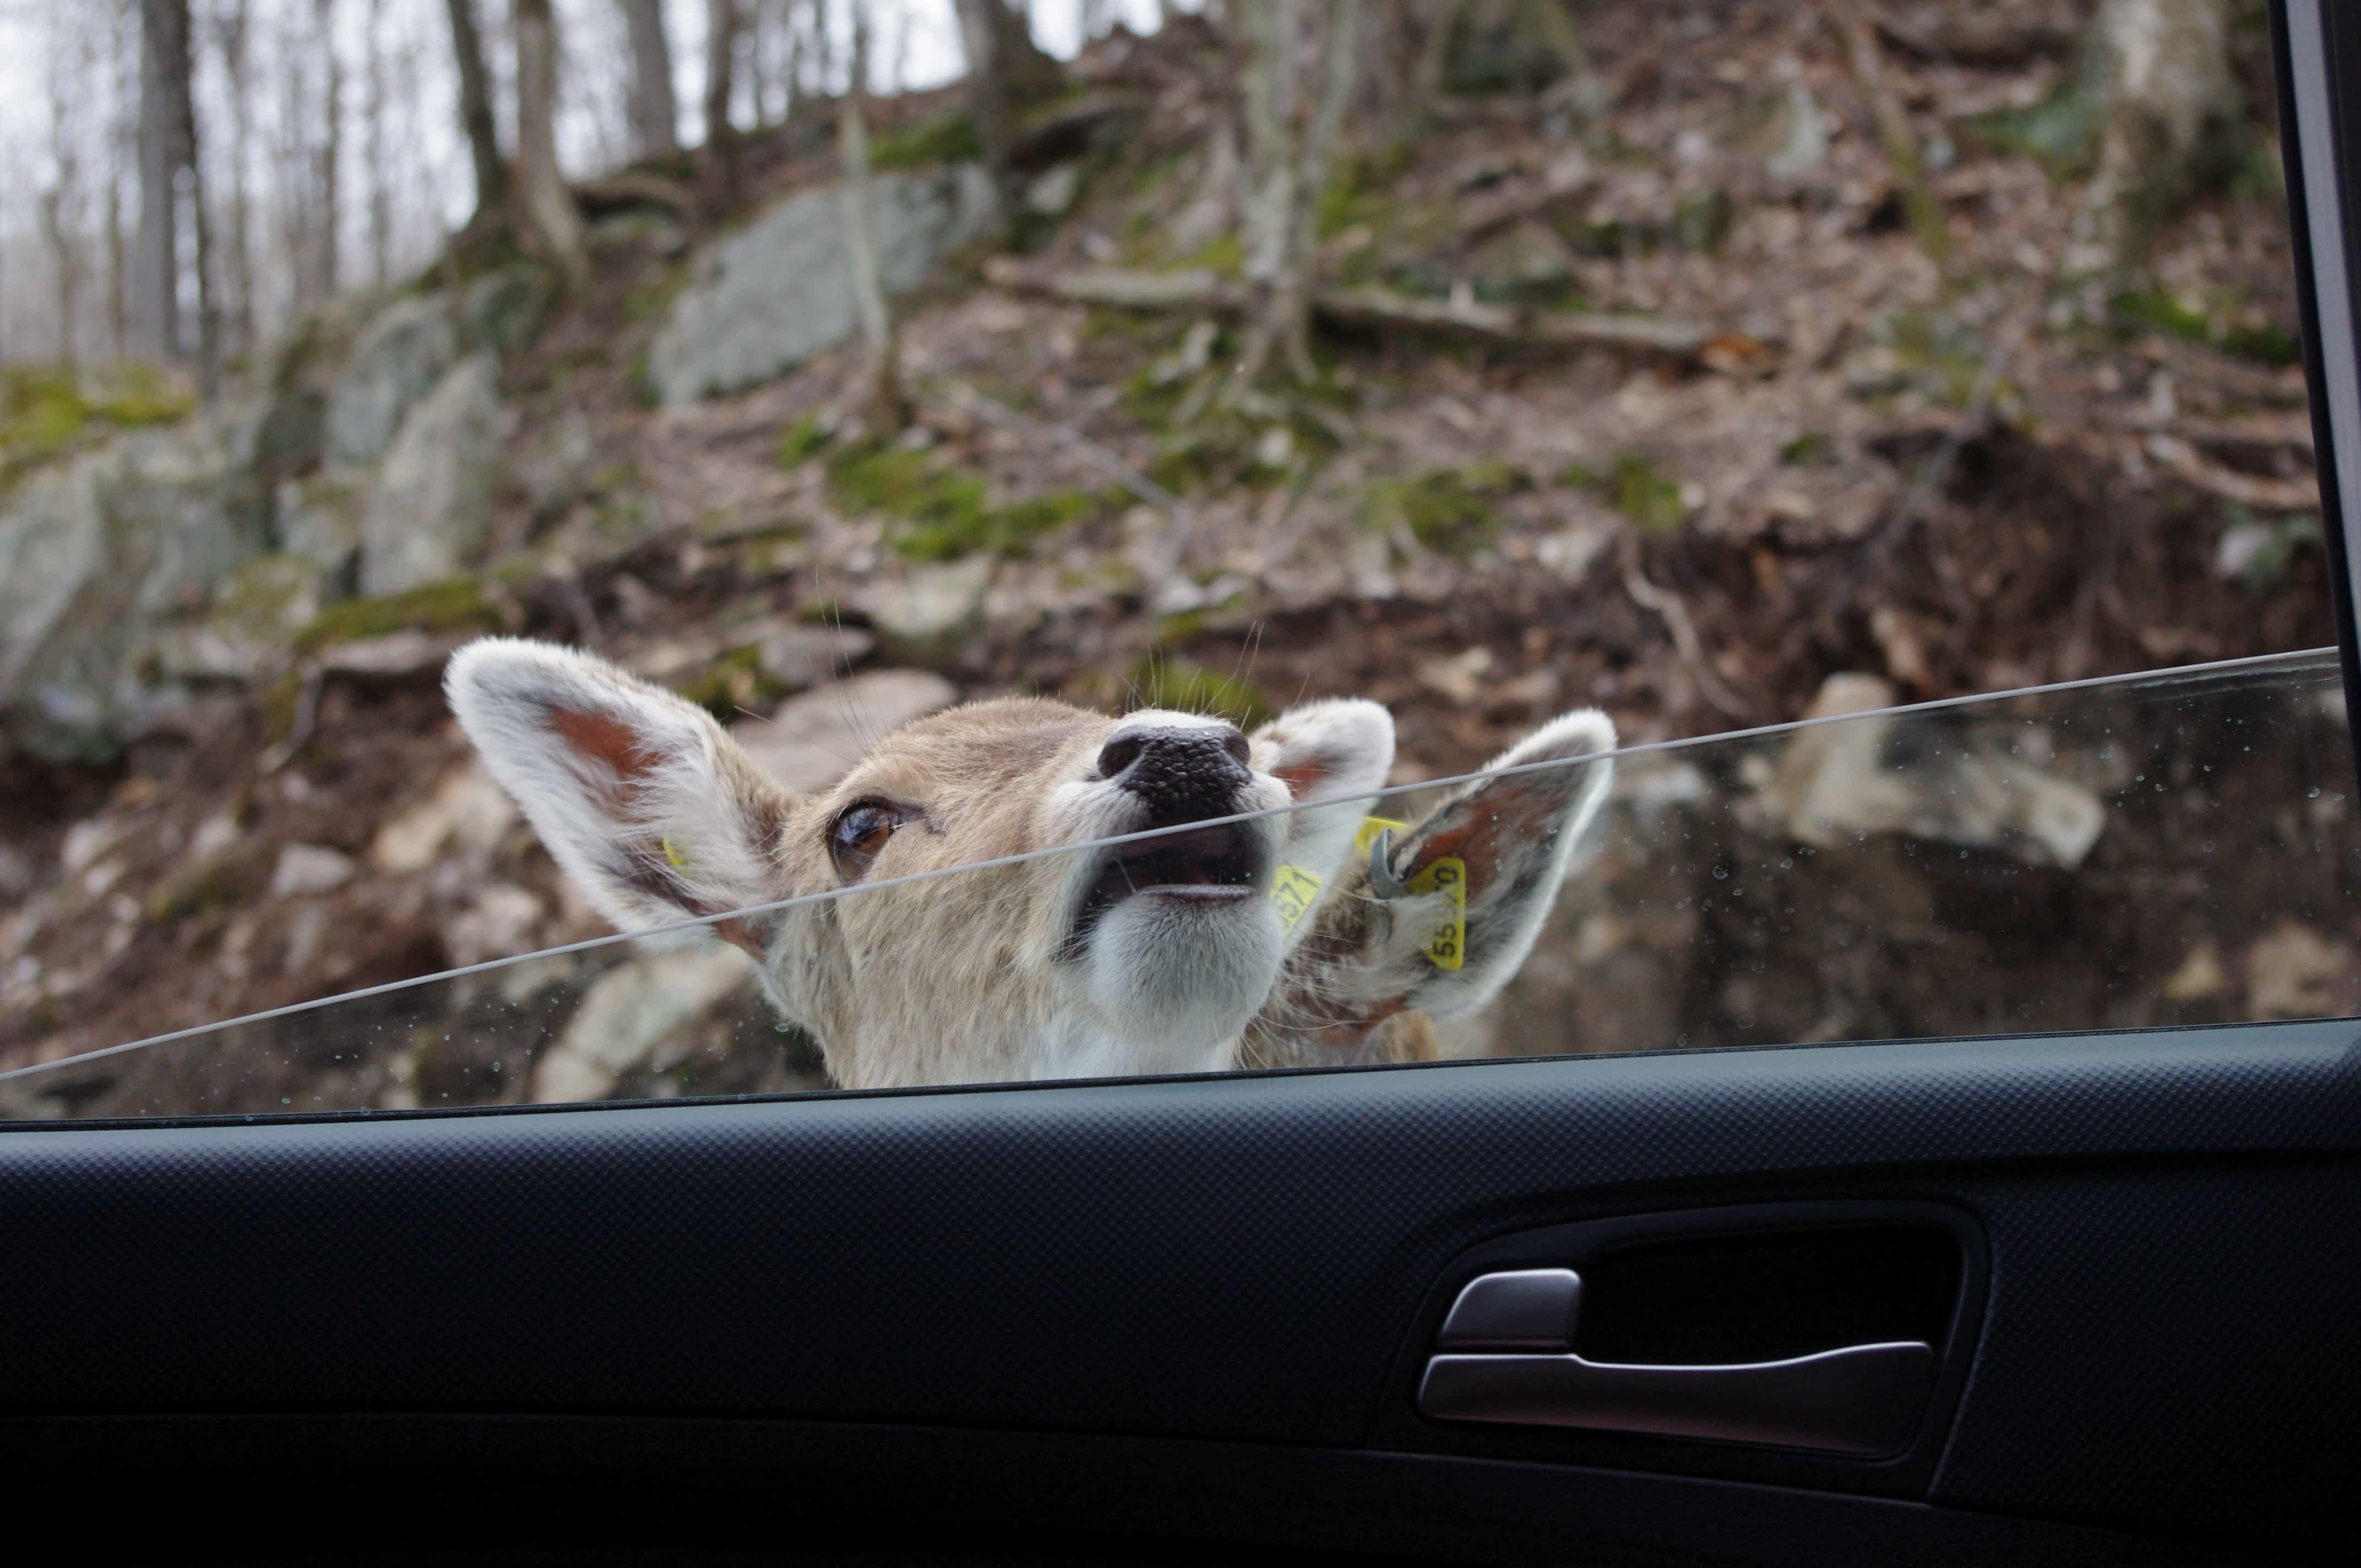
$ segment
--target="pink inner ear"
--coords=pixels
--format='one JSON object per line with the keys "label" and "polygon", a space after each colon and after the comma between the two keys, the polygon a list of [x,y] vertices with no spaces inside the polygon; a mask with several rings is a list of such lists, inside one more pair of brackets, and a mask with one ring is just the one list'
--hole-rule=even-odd
{"label": "pink inner ear", "polygon": [[1312,790],[1327,781],[1334,774],[1333,767],[1314,760],[1305,760],[1274,769],[1271,774],[1286,784],[1293,800],[1300,802]]}
{"label": "pink inner ear", "polygon": [[657,758],[628,727],[605,715],[556,708],[550,715],[551,728],[580,756],[601,765],[620,787],[638,782],[650,771]]}
{"label": "pink inner ear", "polygon": [[1443,857],[1457,857],[1466,864],[1469,894],[1480,893],[1510,843],[1536,839],[1548,830],[1561,800],[1549,791],[1517,787],[1518,781],[1510,780],[1479,787],[1475,793],[1445,809],[1446,821],[1419,847],[1418,868]]}

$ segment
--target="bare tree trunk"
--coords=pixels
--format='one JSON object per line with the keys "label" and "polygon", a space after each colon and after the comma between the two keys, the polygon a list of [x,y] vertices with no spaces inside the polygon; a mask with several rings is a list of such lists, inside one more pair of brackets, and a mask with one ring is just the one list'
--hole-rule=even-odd
{"label": "bare tree trunk", "polygon": [[192,256],[198,317],[197,372],[200,396],[210,402],[220,390],[222,360],[220,314],[205,183],[196,135],[192,96],[184,93],[185,119],[182,135],[188,174],[185,193],[189,228],[192,237]]}
{"label": "bare tree trunk", "polygon": [[53,182],[38,195],[41,233],[50,251],[55,270],[58,358],[70,366],[78,359],[78,324],[82,274],[80,242],[82,224],[80,97],[93,65],[87,34],[78,28],[70,50],[60,39],[57,52],[66,60],[55,60],[46,83],[49,112],[50,156],[56,170]]}
{"label": "bare tree trunk", "polygon": [[866,118],[869,33],[863,0],[851,0],[851,69],[847,91],[839,101],[839,139],[843,172],[840,191],[843,207],[848,259],[863,339],[868,351],[862,414],[874,433],[898,433],[908,418],[899,385],[897,332],[884,290],[879,259],[870,225],[870,154]]}
{"label": "bare tree trunk", "polygon": [[299,18],[283,8],[276,13],[278,100],[271,146],[273,166],[267,185],[271,193],[278,242],[276,260],[284,266],[290,311],[299,314],[314,302],[316,240],[313,234],[317,210],[311,187],[315,170],[311,131],[315,98],[309,69],[314,55]]}
{"label": "bare tree trunk", "polygon": [[137,53],[131,45],[128,8],[119,5],[114,9],[109,32],[110,68],[113,79],[112,118],[108,139],[109,165],[104,219],[107,275],[106,313],[111,350],[116,359],[133,356],[129,314],[128,258],[123,222],[123,194],[133,186],[133,171],[137,166],[133,110],[137,90]]}
{"label": "bare tree trunk", "polygon": [[1241,390],[1261,376],[1274,351],[1283,355],[1290,375],[1304,382],[1318,378],[1310,346],[1317,206],[1353,88],[1362,0],[1334,0],[1329,10],[1318,85],[1305,80],[1303,67],[1310,46],[1306,0],[1272,0],[1240,7],[1248,34],[1244,91],[1248,186],[1244,210],[1244,275],[1255,300],[1245,346],[1232,385]]}
{"label": "bare tree trunk", "polygon": [[631,63],[626,101],[637,158],[664,157],[678,150],[677,104],[672,76],[672,60],[664,18],[663,0],[619,0],[627,25]]}
{"label": "bare tree trunk", "polygon": [[1413,69],[1411,88],[1413,114],[1422,119],[1433,112],[1440,97],[1455,33],[1467,0],[1432,0],[1424,7],[1426,26]]}
{"label": "bare tree trunk", "polygon": [[552,261],[577,285],[587,280],[588,270],[580,215],[558,166],[555,138],[558,51],[551,0],[514,0],[517,60],[517,115],[521,193],[529,227]]}
{"label": "bare tree trunk", "polygon": [[316,110],[322,130],[313,144],[312,198],[317,203],[313,236],[311,298],[324,300],[335,294],[340,280],[342,72],[340,57],[335,48],[335,0],[314,0],[316,47],[324,67],[323,102]]}
{"label": "bare tree trunk", "polygon": [[800,0],[780,0],[780,25],[782,32],[782,84],[781,116],[783,120],[794,114],[802,100],[804,76],[808,51],[807,29],[801,18],[813,7]]}
{"label": "bare tree trunk", "polygon": [[2241,109],[2241,93],[2229,64],[2229,22],[2224,0],[2104,0],[2088,27],[2070,92],[2081,92],[2099,124],[2095,167],[2078,214],[2064,269],[2069,279],[2114,274],[2140,263],[2162,224],[2235,161],[2234,128]]}
{"label": "bare tree trunk", "polygon": [[382,35],[383,0],[369,0],[365,58],[366,87],[366,137],[365,156],[368,177],[367,213],[372,287],[383,288],[390,272],[391,198],[387,140],[386,65]]}
{"label": "bare tree trunk", "polygon": [[796,93],[796,73],[800,58],[801,42],[796,21],[799,0],[765,0],[766,10],[772,18],[768,31],[773,41],[769,57],[770,80],[765,86],[765,117],[783,123],[793,109]]}
{"label": "bare tree trunk", "polygon": [[1904,211],[1921,249],[1939,268],[1948,265],[1952,254],[1947,221],[1928,179],[1909,117],[1884,81],[1880,44],[1858,0],[1825,0],[1832,26],[1845,48],[1855,82],[1867,104],[1879,143],[1894,168]]}
{"label": "bare tree trunk", "polygon": [[562,110],[570,93],[581,103],[592,138],[589,158],[594,168],[617,170],[637,159],[636,133],[630,123],[629,104],[631,86],[629,60],[623,61],[622,93],[619,95],[599,90],[607,77],[602,72],[612,71],[618,63],[607,54],[581,49],[577,34],[560,34],[556,79],[561,83],[560,106]]}
{"label": "bare tree trunk", "polygon": [[[1053,94],[1063,86],[1063,70],[1033,39],[1025,0],[1005,0],[995,12],[997,55],[1005,89],[1014,104],[1029,103]],[[1257,0],[1245,0],[1248,5]]]}
{"label": "bare tree trunk", "polygon": [[733,91],[736,42],[741,23],[740,0],[708,0],[707,79],[704,106],[706,125],[705,166],[713,201],[725,207],[735,199],[737,189],[737,136],[730,116]]}
{"label": "bare tree trunk", "polygon": [[41,229],[53,258],[57,301],[57,358],[70,367],[79,358],[76,328],[79,305],[80,258],[73,233],[78,214],[71,175],[61,160],[57,181],[38,196]]}
{"label": "bare tree trunk", "polygon": [[179,303],[178,195],[175,184],[186,162],[184,132],[189,121],[189,19],[186,0],[140,0],[142,46],[137,138],[140,210],[131,269],[131,325],[134,355],[157,361],[181,358]]}
{"label": "bare tree trunk", "polygon": [[476,208],[470,227],[506,222],[509,193],[507,170],[499,150],[488,72],[473,0],[446,0],[459,84],[459,106],[463,129],[469,147],[476,185]]}
{"label": "bare tree trunk", "polygon": [[247,165],[251,146],[250,82],[248,65],[248,0],[232,0],[215,15],[216,37],[227,80],[231,122],[225,289],[229,311],[229,337],[239,352],[250,352],[255,343],[254,276],[249,236],[250,203]]}
{"label": "bare tree trunk", "polygon": [[958,16],[968,61],[967,98],[984,161],[998,197],[1003,222],[1014,225],[1020,212],[1018,182],[1010,159],[1013,144],[1012,104],[1006,76],[1002,18],[1007,14],[1003,0],[957,0]]}

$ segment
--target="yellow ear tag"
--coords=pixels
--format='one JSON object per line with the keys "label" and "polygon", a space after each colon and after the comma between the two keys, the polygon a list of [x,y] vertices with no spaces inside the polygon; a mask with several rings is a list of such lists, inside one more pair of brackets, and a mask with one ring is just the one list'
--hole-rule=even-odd
{"label": "yellow ear tag", "polygon": [[1282,934],[1291,934],[1316,902],[1323,883],[1320,877],[1307,869],[1296,865],[1283,864],[1277,867],[1268,897],[1276,906],[1282,923]]}
{"label": "yellow ear tag", "polygon": [[[1316,903],[1324,883],[1317,873],[1301,866],[1283,864],[1277,867],[1269,897],[1277,906],[1282,922],[1282,934],[1290,934]],[[1409,823],[1373,817],[1365,818],[1356,830],[1355,844],[1356,856],[1367,857],[1379,833],[1387,829],[1408,831]],[[1418,891],[1432,891],[1432,886],[1420,886],[1429,876],[1424,871],[1411,885]],[[1450,927],[1455,954],[1458,925]],[[1455,907],[1464,912],[1464,894]],[[1444,967],[1458,968],[1455,958]],[[1437,862],[1456,865],[1457,861]]]}
{"label": "yellow ear tag", "polygon": [[665,857],[671,865],[677,869],[686,869],[689,863],[688,858],[667,838],[661,839],[661,847]]}
{"label": "yellow ear tag", "polygon": [[1466,944],[1466,875],[1464,861],[1458,857],[1439,857],[1426,865],[1406,882],[1406,894],[1443,894],[1449,914],[1425,942],[1422,949],[1438,969],[1457,972],[1463,965]]}

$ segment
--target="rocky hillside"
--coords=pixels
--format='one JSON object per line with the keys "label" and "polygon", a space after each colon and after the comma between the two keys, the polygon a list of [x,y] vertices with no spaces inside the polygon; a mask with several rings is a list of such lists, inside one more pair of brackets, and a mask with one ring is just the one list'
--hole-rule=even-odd
{"label": "rocky hillside", "polygon": [[[588,645],[712,707],[791,779],[824,781],[859,732],[960,697],[1023,686],[1089,703],[1206,704],[1247,717],[1305,694],[1356,693],[1388,702],[1402,724],[1401,783],[1470,766],[1535,718],[1596,701],[1639,741],[1793,718],[1847,671],[1927,697],[2331,641],[2271,128],[2257,117],[2242,170],[2162,236],[2147,286],[2060,312],[2048,291],[2077,189],[2006,133],[2062,79],[2055,39],[1983,57],[1894,51],[1892,87],[1941,137],[1931,180],[1960,255],[1945,273],[1916,243],[1843,51],[1806,17],[1739,5],[1704,31],[1651,7],[1601,10],[1583,92],[1466,93],[1429,136],[1357,157],[1323,201],[1323,382],[1314,393],[1218,401],[1238,252],[1211,199],[1205,125],[1224,67],[1202,28],[1101,43],[1026,127],[1020,254],[993,254],[955,94],[890,102],[871,215],[898,308],[916,423],[889,442],[845,413],[858,366],[826,124],[794,120],[748,146],[743,209],[708,225],[672,169],[586,186],[596,268],[570,298],[527,259],[451,259],[395,296],[339,301],[203,412],[175,423],[170,389],[10,383],[0,510],[0,1069],[599,933],[467,752],[435,691],[442,659],[464,637],[501,629]],[[544,1020],[471,1057],[407,1039],[355,1063],[253,1066],[207,1104],[260,1109],[333,1081],[352,1104],[516,1096],[536,1072],[570,1093],[786,1087],[816,1080],[736,997],[743,973],[619,970],[601,1005],[630,1012],[630,986],[699,1001],[603,1066],[560,1038],[619,953],[513,998],[445,993],[405,1031],[490,1005]],[[1971,1025],[1933,992],[1779,1025],[1836,1034]],[[1647,1030],[1741,1013],[1707,984],[1636,978]],[[162,1080],[109,1071],[73,1091],[83,1108],[190,1102]],[[2249,919],[2218,949],[2221,1008],[2250,1005]],[[2329,951],[2350,940],[2334,868],[2298,924]],[[2169,975],[2209,936],[2174,927],[2136,961]]]}

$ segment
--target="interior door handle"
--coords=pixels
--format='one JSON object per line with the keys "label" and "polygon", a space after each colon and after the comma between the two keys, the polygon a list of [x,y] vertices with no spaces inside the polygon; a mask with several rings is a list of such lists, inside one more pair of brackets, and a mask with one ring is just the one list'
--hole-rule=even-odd
{"label": "interior door handle", "polygon": [[1581,1282],[1572,1270],[1520,1270],[1481,1277],[1464,1289],[1440,1333],[1417,1396],[1422,1413],[1439,1420],[1587,1429],[1792,1447],[1859,1456],[1895,1453],[1906,1444],[1925,1407],[1936,1367],[1934,1348],[1917,1340],[1855,1345],[1776,1361],[1723,1365],[1644,1365],[1589,1361],[1570,1350]]}

